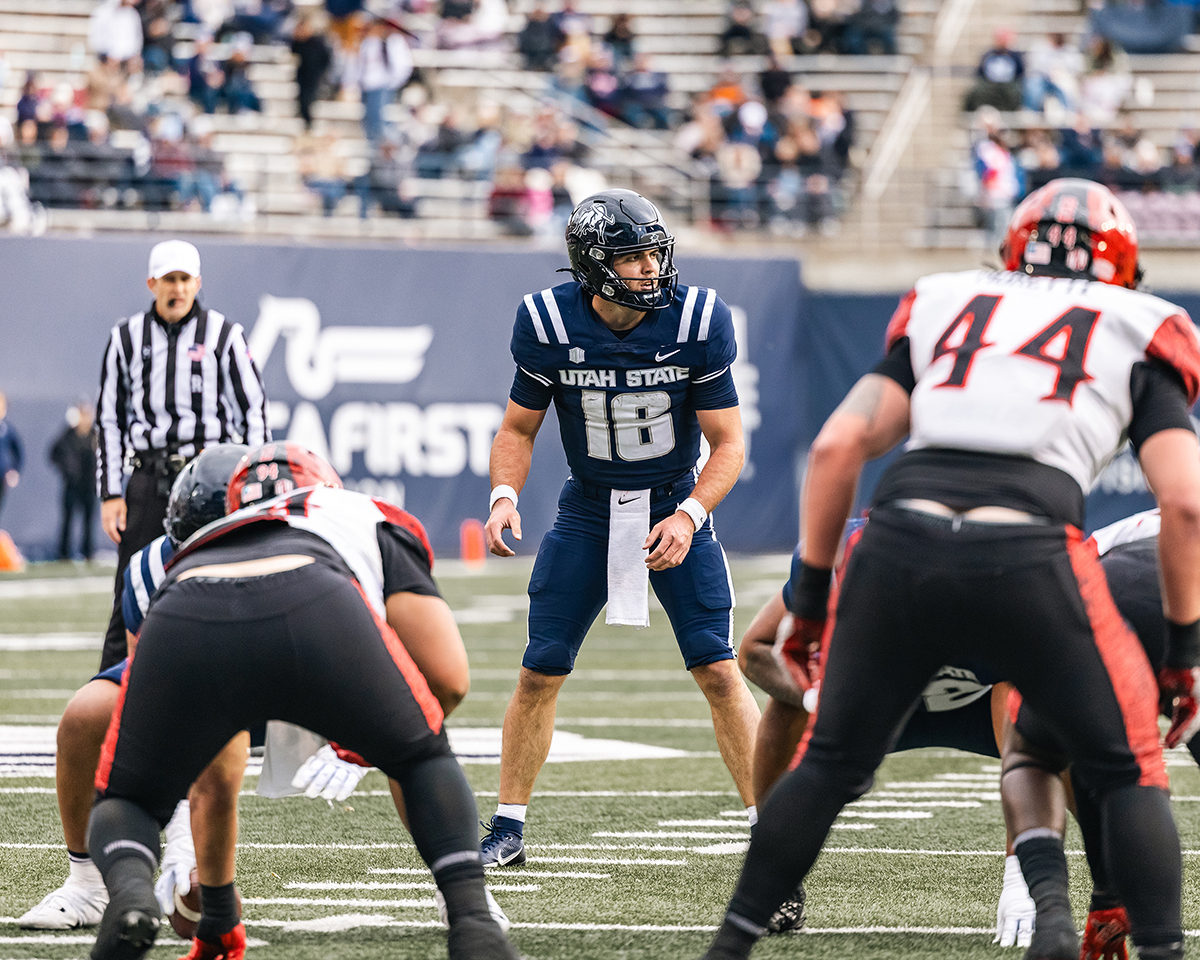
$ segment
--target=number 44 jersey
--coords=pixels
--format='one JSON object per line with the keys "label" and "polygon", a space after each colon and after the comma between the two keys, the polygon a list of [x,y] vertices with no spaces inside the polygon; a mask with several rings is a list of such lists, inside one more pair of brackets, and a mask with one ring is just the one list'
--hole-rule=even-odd
{"label": "number 44 jersey", "polygon": [[540,411],[554,402],[566,457],[573,475],[580,480],[617,489],[652,488],[672,481],[694,467],[699,455],[700,432],[695,410],[734,408],[738,402],[730,367],[737,353],[730,310],[711,288],[679,286],[672,304],[652,312],[622,338],[609,329],[593,311],[578,283],[571,282],[525,296],[515,319],[511,350],[518,367],[510,397],[516,405]]}
{"label": "number 44 jersey", "polygon": [[923,277],[901,303],[888,328],[888,349],[907,336],[915,385],[912,395],[910,448],[939,447],[1028,457],[1068,473],[1086,493],[1121,445],[1133,413],[1134,368],[1140,363],[1164,363],[1182,379],[1191,405],[1200,391],[1200,339],[1187,313],[1176,305],[1151,295],[1105,283],[1004,272],[974,271]]}

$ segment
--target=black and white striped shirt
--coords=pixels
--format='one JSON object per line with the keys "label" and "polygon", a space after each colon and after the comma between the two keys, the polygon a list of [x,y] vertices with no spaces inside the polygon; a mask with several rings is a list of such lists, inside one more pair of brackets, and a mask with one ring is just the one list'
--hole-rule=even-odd
{"label": "black and white striped shirt", "polygon": [[97,412],[99,455],[97,461],[97,486],[102,499],[122,495],[123,468],[126,452],[165,451],[191,457],[209,443],[242,442],[254,447],[271,439],[266,417],[266,399],[260,374],[248,353],[242,326],[196,303],[185,318],[172,325],[159,319],[153,308],[118,322],[112,330],[103,363]]}

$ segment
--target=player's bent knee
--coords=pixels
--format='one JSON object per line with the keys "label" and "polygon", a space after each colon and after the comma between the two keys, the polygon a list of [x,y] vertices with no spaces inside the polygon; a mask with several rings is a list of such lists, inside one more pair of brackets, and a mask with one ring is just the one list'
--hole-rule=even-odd
{"label": "player's bent knee", "polygon": [[77,743],[103,741],[119,698],[120,687],[106,680],[93,680],[78,690],[69,702],[60,719],[57,732],[57,743],[60,750],[64,750]]}
{"label": "player's bent knee", "polygon": [[730,658],[706,663],[690,668],[689,670],[708,699],[722,699],[736,695],[746,687],[736,660]]}

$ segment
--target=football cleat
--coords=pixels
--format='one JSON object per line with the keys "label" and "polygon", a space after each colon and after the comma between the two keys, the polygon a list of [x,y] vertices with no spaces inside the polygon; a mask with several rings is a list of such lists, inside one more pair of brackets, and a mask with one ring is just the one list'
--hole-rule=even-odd
{"label": "football cleat", "polygon": [[520,960],[519,954],[497,924],[493,920],[475,916],[465,916],[457,920],[450,928],[448,936],[448,952],[449,960]]}
{"label": "football cleat", "polygon": [[246,953],[246,933],[244,925],[239,922],[233,929],[221,936],[218,944],[194,938],[189,952],[179,960],[244,960]]}
{"label": "football cleat", "polygon": [[151,891],[149,903],[139,906],[132,906],[107,911],[98,931],[97,938],[90,955],[91,960],[140,960],[153,946],[161,925],[159,909]]}
{"label": "football cleat", "polygon": [[1089,911],[1079,960],[1128,960],[1126,936],[1131,931],[1127,915],[1123,907]]}
{"label": "football cleat", "polygon": [[62,886],[49,894],[38,904],[19,917],[18,924],[23,929],[38,929],[61,930],[89,927],[99,924],[109,900],[108,893],[102,882],[98,885],[87,884],[70,875]]}
{"label": "football cleat", "polygon": [[524,864],[526,857],[520,822],[496,815],[488,822],[480,822],[488,831],[481,841],[482,860],[484,868],[510,866]]}
{"label": "football cleat", "polygon": [[791,931],[797,931],[803,927],[806,919],[805,914],[806,893],[802,882],[797,887],[790,897],[779,906],[769,919],[767,925],[768,936]]}
{"label": "football cleat", "polygon": [[[490,915],[500,927],[503,932],[507,933],[511,927],[511,923],[507,916],[494,898],[490,890],[485,889],[485,895]],[[448,912],[444,898],[440,890],[435,889],[434,898],[440,920],[444,926],[449,927]]]}
{"label": "football cleat", "polygon": [[1024,960],[1076,960],[1080,952],[1079,937],[1070,913],[1068,909],[1056,909],[1039,914],[1029,948],[1024,955]]}

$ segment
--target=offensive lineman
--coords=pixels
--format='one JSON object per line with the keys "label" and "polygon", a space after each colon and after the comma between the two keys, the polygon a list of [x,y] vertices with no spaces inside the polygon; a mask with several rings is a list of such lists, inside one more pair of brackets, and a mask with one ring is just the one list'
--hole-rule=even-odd
{"label": "offensive lineman", "polygon": [[[267,444],[247,456],[229,484],[229,504],[257,499],[256,487],[286,472],[300,489],[236,512],[193,538],[173,559],[147,616],[119,708],[112,721],[96,779],[98,798],[89,822],[88,842],[111,896],[91,955],[94,960],[137,960],[152,946],[161,921],[150,877],[157,862],[158,831],[199,771],[236,731],[267,719],[285,719],[329,737],[372,760],[402,785],[412,834],[447,903],[450,958],[517,958],[488,909],[474,825],[477,814],[471,790],[447,743],[441,707],[384,616],[405,620],[419,633],[453,629],[453,620],[431,577],[432,553],[419,521],[384,502],[342,489],[330,466],[296,445]],[[234,953],[245,938],[229,889],[203,890],[203,917],[217,927],[218,953]],[[177,702],[193,703],[193,723],[183,732],[169,720]]]}
{"label": "offensive lineman", "polygon": [[[490,514],[485,530],[490,551],[499,556],[514,555],[501,537],[505,528],[521,539],[517,498],[529,472],[534,440],[552,401],[571,474],[560,495],[557,520],[541,544],[530,582],[529,640],[504,721],[498,810],[482,843],[485,864],[501,866],[525,862],[523,827],[532,789],[551,745],[557,696],[588,630],[607,600],[607,623],[648,626],[647,578],[667,612],[686,665],[709,701],[719,750],[755,823],[750,767],[758,707],[736,668],[732,631],[733,584],[709,514],[732,488],[743,466],[744,448],[737,396],[730,367],[737,353],[730,311],[711,288],[677,286],[673,242],[654,204],[632,191],[613,189],[587,198],[574,209],[565,233],[573,281],[526,296],[518,309],[511,345],[517,369],[504,419],[492,446]],[[711,457],[696,476],[701,434],[711,446]]]}
{"label": "offensive lineman", "polygon": [[[911,436],[905,452],[881,479],[874,496],[871,519],[843,585],[823,676],[822,706],[799,768],[782,778],[767,800],[726,917],[706,958],[746,958],[772,912],[810,869],[841,807],[866,791],[899,723],[938,666],[964,655],[980,658],[1012,682],[1065,745],[1078,780],[1097,795],[1108,874],[1128,912],[1134,941],[1145,960],[1182,957],[1181,860],[1156,722],[1155,678],[1138,642],[1117,612],[1094,553],[1082,546],[1083,497],[1128,434],[1162,512],[1159,554],[1169,641],[1160,687],[1167,700],[1195,694],[1200,662],[1200,452],[1187,410],[1200,392],[1200,341],[1184,310],[1132,289],[1138,281],[1136,232],[1125,210],[1108,190],[1089,181],[1057,180],[1027,198],[1014,214],[1003,252],[1006,270],[927,276],[904,298],[888,329],[886,360],[857,384],[825,425],[811,449],[803,499],[804,557],[795,605],[809,643],[819,643],[835,556],[863,464]],[[1074,958],[1080,949],[1073,923],[1038,923],[1028,958]],[[1039,895],[1026,861],[1054,841],[1040,833],[1013,841],[1033,896]]]}

